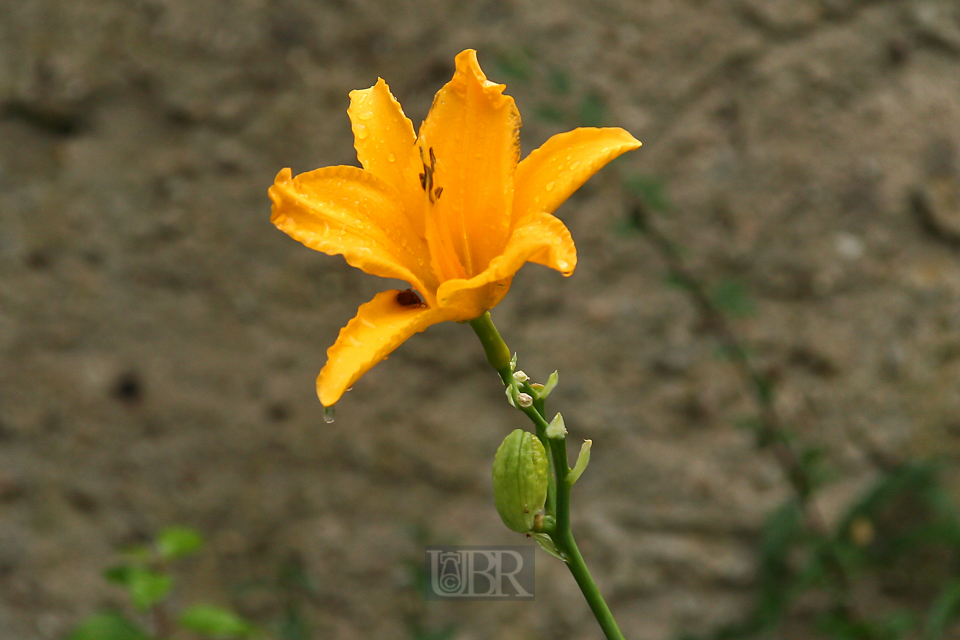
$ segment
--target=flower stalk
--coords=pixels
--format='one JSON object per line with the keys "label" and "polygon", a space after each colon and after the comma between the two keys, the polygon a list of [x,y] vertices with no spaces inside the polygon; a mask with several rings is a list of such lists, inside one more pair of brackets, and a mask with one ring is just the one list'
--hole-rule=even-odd
{"label": "flower stalk", "polygon": [[[625,640],[612,614],[590,573],[575,541],[570,522],[571,469],[568,465],[565,437],[547,437],[547,431],[551,424],[546,419],[543,399],[527,379],[521,382],[513,376],[515,364],[508,359],[510,352],[487,312],[470,323],[481,342],[491,365],[495,368],[514,399],[514,406],[524,413],[533,423],[538,437],[552,460],[552,472],[549,476],[549,484],[545,518],[551,521],[552,526],[534,534],[536,536],[547,535],[560,558],[566,563],[605,635],[608,640]],[[528,406],[516,402],[516,397],[525,393],[534,399]],[[506,364],[502,354],[507,354]]]}

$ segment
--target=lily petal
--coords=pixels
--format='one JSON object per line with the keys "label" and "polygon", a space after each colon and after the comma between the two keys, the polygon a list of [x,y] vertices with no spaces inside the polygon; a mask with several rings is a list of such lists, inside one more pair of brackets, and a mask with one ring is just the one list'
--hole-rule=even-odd
{"label": "lily petal", "polygon": [[576,249],[567,227],[557,218],[550,213],[535,213],[527,216],[513,232],[502,255],[494,258],[484,272],[470,279],[449,280],[441,284],[437,294],[438,304],[454,313],[457,320],[471,320],[499,303],[508,290],[514,274],[528,261],[549,266],[567,276],[573,274],[577,261]]}
{"label": "lily petal", "polygon": [[365,169],[386,181],[400,193],[405,212],[416,233],[422,237],[424,233],[423,213],[424,205],[423,193],[418,186],[418,174],[421,168],[415,147],[416,137],[412,123],[404,114],[399,103],[392,94],[384,80],[378,79],[377,84],[368,89],[351,91],[350,96],[351,102],[348,113],[352,124],[358,158]]}
{"label": "lily petal", "polygon": [[445,310],[423,306],[404,306],[397,301],[398,289],[379,293],[369,302],[359,307],[357,315],[342,329],[336,342],[327,352],[328,360],[317,378],[317,392],[323,406],[332,406],[361,376],[391,353],[408,338],[434,324],[450,319],[450,314]]}
{"label": "lily petal", "polygon": [[516,169],[513,209],[514,222],[520,221],[527,215],[542,212],[552,213],[591,177],[607,163],[626,152],[640,147],[641,143],[625,130],[618,128],[579,128],[572,131],[554,135],[520,162]]}
{"label": "lily petal", "polygon": [[404,280],[427,296],[436,289],[437,283],[427,263],[427,248],[424,241],[409,226],[396,192],[390,185],[370,172],[355,167],[336,166],[322,168],[293,177],[290,169],[282,169],[268,192],[273,203],[271,220],[278,228],[310,248],[332,255],[342,254],[349,264],[373,275]]}
{"label": "lily petal", "polygon": [[[435,155],[436,165],[432,180],[433,193],[428,195],[429,206],[426,217],[435,217],[438,232],[446,243],[428,235],[431,250],[436,252],[453,251],[467,278],[481,273],[495,256],[501,253],[510,235],[513,176],[519,156],[519,113],[512,98],[502,94],[505,86],[490,82],[480,68],[474,50],[467,50],[456,56],[456,72],[452,80],[438,92],[428,115],[421,128],[418,143],[424,155],[424,162],[429,166],[431,149]],[[456,277],[451,273],[442,273],[441,279]]]}

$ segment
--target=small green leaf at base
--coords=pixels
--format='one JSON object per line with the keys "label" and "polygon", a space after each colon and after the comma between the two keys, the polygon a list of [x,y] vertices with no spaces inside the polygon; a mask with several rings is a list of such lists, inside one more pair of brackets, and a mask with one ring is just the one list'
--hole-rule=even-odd
{"label": "small green leaf at base", "polygon": [[157,549],[160,556],[165,560],[176,560],[193,554],[199,551],[204,543],[202,535],[194,529],[180,526],[174,526],[162,530],[157,538]]}
{"label": "small green leaf at base", "polygon": [[171,577],[165,574],[157,572],[141,566],[120,565],[108,569],[104,572],[104,576],[108,581],[125,587],[128,592],[132,602],[138,610],[145,611],[164,599],[169,593],[173,585],[173,581]]}
{"label": "small green leaf at base", "polygon": [[186,610],[181,616],[179,621],[181,626],[186,629],[210,638],[223,639],[247,638],[253,636],[257,631],[255,626],[228,610],[208,605],[197,605]]}
{"label": "small green leaf at base", "polygon": [[66,640],[150,640],[148,634],[126,618],[119,614],[110,612],[104,612],[92,615],[85,620],[68,636]]}
{"label": "small green leaf at base", "polygon": [[563,561],[566,561],[548,534],[542,533],[532,533],[530,534],[543,550],[552,556]]}

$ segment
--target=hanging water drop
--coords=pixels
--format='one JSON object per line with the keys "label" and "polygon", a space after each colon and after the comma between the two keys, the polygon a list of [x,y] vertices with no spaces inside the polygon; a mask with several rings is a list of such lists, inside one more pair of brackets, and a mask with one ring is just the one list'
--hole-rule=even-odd
{"label": "hanging water drop", "polygon": [[323,419],[326,424],[330,424],[334,422],[335,418],[335,405],[333,405],[324,407],[323,414]]}

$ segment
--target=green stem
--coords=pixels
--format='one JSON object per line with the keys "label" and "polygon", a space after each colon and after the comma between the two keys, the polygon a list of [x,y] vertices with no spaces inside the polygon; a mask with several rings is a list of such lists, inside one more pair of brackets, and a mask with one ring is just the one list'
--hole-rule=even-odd
{"label": "green stem", "polygon": [[[524,384],[524,392],[532,395],[534,401],[531,407],[517,407],[534,423],[538,437],[546,448],[550,450],[555,478],[551,476],[548,502],[553,508],[557,523],[550,536],[565,561],[608,640],[625,640],[592,577],[576,544],[570,524],[570,496],[571,486],[567,478],[570,471],[567,460],[566,439],[551,439],[546,437],[547,420],[543,401],[530,386]],[[470,322],[482,344],[489,362],[497,371],[506,386],[516,388],[519,383],[514,379],[510,359],[510,352],[494,325],[489,312]]]}

